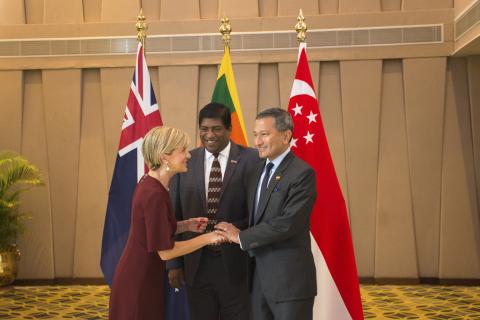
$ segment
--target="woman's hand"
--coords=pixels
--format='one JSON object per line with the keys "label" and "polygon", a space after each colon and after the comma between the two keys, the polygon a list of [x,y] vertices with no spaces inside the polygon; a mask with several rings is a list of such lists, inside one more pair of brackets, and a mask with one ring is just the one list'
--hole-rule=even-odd
{"label": "woman's hand", "polygon": [[209,244],[214,245],[218,245],[222,243],[227,241],[227,239],[224,234],[223,232],[216,230],[205,234],[208,238]]}
{"label": "woman's hand", "polygon": [[203,233],[205,230],[207,226],[208,220],[208,218],[202,217],[198,217],[194,218],[191,218],[187,220],[185,220],[186,226],[186,231],[194,232],[199,233]]}

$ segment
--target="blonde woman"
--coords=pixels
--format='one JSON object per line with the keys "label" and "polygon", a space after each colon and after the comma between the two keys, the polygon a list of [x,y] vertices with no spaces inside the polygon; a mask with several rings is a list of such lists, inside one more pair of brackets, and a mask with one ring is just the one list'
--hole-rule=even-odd
{"label": "blonde woman", "polygon": [[140,319],[144,320],[153,319],[159,320],[164,319],[163,293],[164,284],[165,261],[194,251],[206,245],[218,243],[225,240],[218,232],[205,233],[187,241],[174,241],[174,234],[187,231],[196,232],[203,232],[207,224],[208,218],[194,218],[177,222],[172,207],[169,196],[168,188],[171,177],[177,173],[187,171],[187,160],[191,157],[188,148],[190,140],[186,133],[178,129],[163,126],[153,128],[145,137],[141,151],[150,170],[139,182],[133,195],[130,233],[125,249],[116,269],[113,281],[110,302],[109,319]]}

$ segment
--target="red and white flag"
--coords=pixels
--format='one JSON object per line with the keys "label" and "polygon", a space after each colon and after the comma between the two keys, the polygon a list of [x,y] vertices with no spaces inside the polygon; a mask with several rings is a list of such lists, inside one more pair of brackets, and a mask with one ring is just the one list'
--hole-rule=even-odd
{"label": "red and white flag", "polygon": [[363,314],[356,266],[346,206],[337,177],[329,149],[307,60],[305,43],[301,43],[299,47],[298,63],[295,78],[292,89],[288,109],[294,121],[294,132],[291,146],[294,153],[312,166],[316,173],[317,199],[312,213],[310,230],[313,238],[312,244],[317,272],[317,279],[318,293],[315,301],[314,312],[314,319],[363,319]]}

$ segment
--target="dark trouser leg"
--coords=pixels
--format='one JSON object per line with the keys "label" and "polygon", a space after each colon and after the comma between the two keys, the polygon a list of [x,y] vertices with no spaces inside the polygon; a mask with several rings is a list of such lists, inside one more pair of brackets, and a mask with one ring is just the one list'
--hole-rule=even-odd
{"label": "dark trouser leg", "polygon": [[228,276],[223,263],[223,259],[221,255],[215,255],[208,252],[203,252],[198,271],[196,276],[194,285],[187,288],[191,320],[249,320],[249,305],[248,292],[246,284],[232,285],[229,280]]}
{"label": "dark trouser leg", "polygon": [[246,282],[239,284],[233,285],[228,283],[230,282],[226,278],[224,282],[228,284],[224,286],[221,285],[217,286],[217,291],[219,299],[220,309],[220,320],[250,320],[250,304],[248,291]]}
{"label": "dark trouser leg", "polygon": [[274,315],[275,320],[313,320],[313,309],[314,297],[309,299],[280,302],[273,302],[269,303],[271,309]]}
{"label": "dark trouser leg", "polygon": [[252,296],[252,320],[313,320],[313,308],[314,298],[299,300],[277,302],[268,300],[264,295],[257,272],[254,272],[253,279]]}
{"label": "dark trouser leg", "polygon": [[251,302],[252,306],[251,310],[252,312],[252,320],[273,320],[273,315],[271,311],[267,301],[263,293],[258,275],[256,271],[254,271],[253,278],[253,283],[251,297]]}

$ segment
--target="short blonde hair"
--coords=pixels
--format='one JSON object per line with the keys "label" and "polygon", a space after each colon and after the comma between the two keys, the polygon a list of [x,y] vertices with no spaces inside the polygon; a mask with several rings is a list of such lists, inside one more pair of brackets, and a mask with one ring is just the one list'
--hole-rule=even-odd
{"label": "short blonde hair", "polygon": [[166,126],[158,126],[153,128],[145,135],[142,147],[142,153],[145,161],[150,169],[154,170],[159,168],[162,163],[161,156],[171,154],[176,148],[188,148],[190,144],[190,137],[182,130]]}

